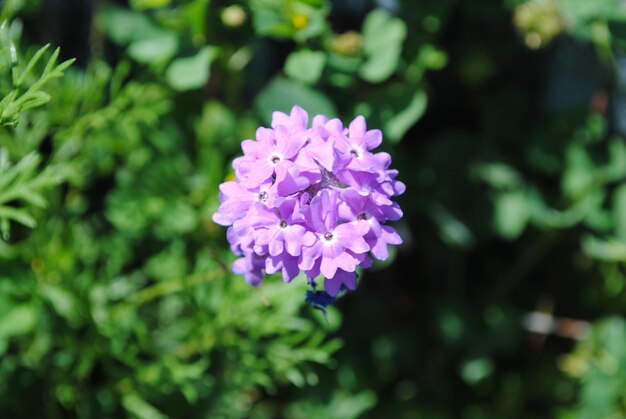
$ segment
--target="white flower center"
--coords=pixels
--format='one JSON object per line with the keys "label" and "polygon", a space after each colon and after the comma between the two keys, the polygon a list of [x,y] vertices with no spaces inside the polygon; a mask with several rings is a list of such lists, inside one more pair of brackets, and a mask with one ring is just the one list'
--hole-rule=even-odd
{"label": "white flower center", "polygon": [[274,153],[269,156],[269,161],[271,165],[275,166],[279,164],[283,159],[283,156],[277,153]]}
{"label": "white flower center", "polygon": [[262,191],[258,193],[257,197],[260,202],[266,202],[268,198],[268,194],[267,191]]}
{"label": "white flower center", "polygon": [[337,239],[337,235],[332,232],[327,232],[322,235],[320,235],[321,240],[322,238],[322,243],[325,245],[331,245],[337,242],[338,238]]}

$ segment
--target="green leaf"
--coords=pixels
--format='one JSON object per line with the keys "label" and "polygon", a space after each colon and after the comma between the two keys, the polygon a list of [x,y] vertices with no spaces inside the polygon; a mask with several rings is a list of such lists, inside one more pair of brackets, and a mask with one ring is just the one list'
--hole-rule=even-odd
{"label": "green leaf", "polygon": [[7,219],[15,221],[26,226],[30,228],[34,228],[37,224],[35,219],[23,209],[19,209],[10,207],[0,206],[0,219]]}
{"label": "green leaf", "polygon": [[460,369],[460,374],[463,379],[469,384],[476,384],[481,381],[485,378],[492,374],[494,367],[493,362],[488,358],[477,358],[464,362]]}
{"label": "green leaf", "polygon": [[107,35],[116,43],[120,45],[126,45],[133,41],[149,38],[159,34],[161,30],[153,24],[146,15],[118,7],[108,6],[101,13],[97,15],[97,22]]}
{"label": "green leaf", "polygon": [[156,37],[139,40],[133,42],[129,45],[128,54],[135,60],[141,63],[145,63],[150,64],[163,62],[168,60],[174,56],[178,49],[178,39],[173,33],[164,32],[163,34]]}
{"label": "green leaf", "polygon": [[0,318],[0,339],[7,339],[12,337],[29,333],[35,328],[36,314],[33,305],[23,304],[14,307]]}
{"label": "green leaf", "polygon": [[176,90],[183,91],[200,88],[205,85],[210,75],[210,65],[215,55],[215,48],[207,46],[200,50],[197,54],[191,57],[178,58],[173,61],[168,68],[166,74],[166,78],[169,84]]}
{"label": "green leaf", "polygon": [[393,48],[386,49],[382,49],[375,54],[370,56],[361,67],[359,73],[362,78],[372,83],[378,83],[387,80],[393,73],[397,67],[400,51]]}
{"label": "green leaf", "polygon": [[337,113],[336,108],[332,102],[325,94],[301,84],[287,79],[279,78],[275,78],[267,84],[264,88],[257,96],[255,100],[255,107],[260,116],[266,123],[270,124],[273,111],[280,111],[288,113],[294,105],[299,105],[311,115],[319,114],[323,114],[329,117],[334,117]]}
{"label": "green leaf", "polygon": [[388,11],[378,8],[369,13],[366,18],[363,25],[363,48],[366,53],[374,54],[382,49],[391,48],[399,48],[406,37],[406,26],[403,20],[392,16]]}
{"label": "green leaf", "polygon": [[250,6],[253,16],[253,24],[256,34],[281,38],[291,38],[297,41],[302,42],[322,34],[327,30],[327,23],[325,17],[328,12],[328,5],[325,1],[292,0],[288,1],[280,0],[250,0]]}
{"label": "green leaf", "polygon": [[442,69],[446,65],[448,61],[448,57],[445,51],[441,50],[430,44],[424,44],[420,49],[418,53],[417,61],[420,66],[427,69],[437,70]]}
{"label": "green leaf", "polygon": [[581,242],[582,249],[589,257],[600,260],[619,262],[626,262],[626,244],[620,241],[613,239],[604,240],[591,236],[586,236]]}
{"label": "green leaf", "polygon": [[56,313],[68,320],[68,321],[73,322],[77,320],[79,315],[77,308],[77,301],[73,293],[56,285],[45,284],[41,289],[41,295],[51,303]]}
{"label": "green leaf", "polygon": [[[30,73],[36,64],[41,58],[45,52],[46,52],[50,45],[46,44],[36,52],[30,60],[15,84],[15,87],[20,87],[24,83],[26,78]],[[54,55],[53,58],[57,58]],[[48,68],[45,69],[48,70]]]}
{"label": "green leaf", "polygon": [[528,222],[530,216],[525,194],[523,191],[515,191],[499,194],[495,199],[495,203],[494,226],[497,232],[507,239],[513,239],[519,236],[524,230]]}
{"label": "green leaf", "polygon": [[366,18],[363,27],[363,50],[366,56],[366,60],[360,70],[360,74],[363,79],[373,83],[379,83],[389,78],[395,71],[398,65],[402,50],[402,44],[406,36],[407,29],[403,20],[392,16],[385,9],[374,9]]}
{"label": "green leaf", "polygon": [[285,62],[285,72],[290,78],[311,85],[316,83],[321,76],[326,62],[327,57],[325,53],[320,51],[305,50],[302,50],[291,53]]}
{"label": "green leaf", "polygon": [[386,139],[395,143],[399,142],[404,136],[408,130],[412,128],[425,112],[428,99],[426,94],[423,90],[415,88],[405,84],[395,84],[381,91],[372,97],[369,101],[358,104],[355,110],[355,114],[362,114],[367,118],[370,125],[381,127]]}
{"label": "green leaf", "polygon": [[567,167],[563,174],[562,183],[563,192],[569,197],[574,198],[579,198],[590,191],[593,184],[594,178],[595,166],[587,150],[581,146],[577,145],[572,145],[567,149],[566,156]]}
{"label": "green leaf", "polygon": [[425,112],[428,99],[426,93],[422,90],[418,90],[413,94],[408,103],[404,108],[401,108],[402,104],[396,103],[398,111],[395,114],[385,121],[384,128],[387,138],[393,142],[397,142],[401,140],[406,132],[418,121]]}
{"label": "green leaf", "polygon": [[179,8],[181,17],[185,19],[191,31],[192,39],[200,41],[203,41],[207,32],[206,28],[209,21],[206,19],[209,0],[194,0],[177,6]]}
{"label": "green leaf", "polygon": [[164,419],[168,418],[153,406],[140,397],[140,395],[134,392],[129,394],[125,394],[122,399],[122,403],[126,409],[137,417],[141,419]]}
{"label": "green leaf", "polygon": [[29,109],[41,106],[49,102],[51,97],[46,93],[42,91],[35,91],[26,94],[19,99],[19,100],[15,102],[18,106],[17,105],[16,113],[25,111]]}
{"label": "green leaf", "polygon": [[463,248],[468,248],[475,244],[476,239],[472,232],[464,223],[448,210],[440,205],[435,205],[430,209],[429,213],[435,222],[438,228],[440,237],[442,241],[452,246],[457,246]]}
{"label": "green leaf", "polygon": [[609,144],[609,163],[607,169],[607,175],[610,180],[617,180],[626,176],[626,145],[622,139],[623,138],[612,138]]}
{"label": "green leaf", "polygon": [[485,182],[492,188],[499,190],[514,189],[518,188],[523,184],[523,180],[517,171],[510,166],[503,163],[493,162],[495,163],[485,163],[476,165],[472,168],[472,172],[476,177]]}

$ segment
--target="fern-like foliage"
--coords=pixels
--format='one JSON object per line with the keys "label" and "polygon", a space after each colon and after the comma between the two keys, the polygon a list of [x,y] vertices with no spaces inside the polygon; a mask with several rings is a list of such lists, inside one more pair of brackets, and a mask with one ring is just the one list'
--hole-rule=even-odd
{"label": "fern-like foliage", "polygon": [[[57,65],[57,61],[59,54],[58,48],[53,52],[41,74],[37,76],[35,81],[30,86],[28,82],[34,69],[49,48],[49,44],[42,47],[36,52],[23,68],[19,62],[19,55],[12,34],[11,27],[6,21],[0,25],[0,80],[0,95],[4,95],[0,102],[0,126],[17,126],[19,119],[19,114],[26,110],[46,104],[50,99],[49,95],[42,90],[45,84],[52,79],[61,77],[64,71],[73,63],[74,59],[67,60]],[[3,92],[8,85],[8,93]]]}
{"label": "fern-like foliage", "polygon": [[42,191],[61,182],[62,177],[55,166],[48,166],[42,171],[38,170],[42,158],[34,152],[27,155],[13,165],[9,162],[7,149],[0,149],[0,232],[3,237],[7,237],[10,231],[9,221],[15,221],[29,227],[34,227],[37,223],[24,207],[15,207],[14,203],[27,204],[40,207],[47,205]]}
{"label": "fern-like foliage", "polygon": [[[0,128],[5,127],[11,139],[17,141],[19,136],[14,129],[18,124],[22,112],[46,104],[51,97],[41,89],[51,80],[61,77],[74,60],[70,60],[57,64],[59,53],[58,47],[51,55],[47,53],[49,45],[42,46],[28,60],[23,60],[15,40],[19,39],[20,25],[3,22],[0,26],[0,98]],[[9,236],[11,221],[33,228],[36,224],[35,219],[29,211],[29,206],[44,207],[46,203],[43,193],[46,189],[59,183],[61,179],[58,168],[43,161],[37,150],[27,150],[19,156],[11,155],[8,147],[0,148],[0,233],[5,239]],[[50,55],[45,65],[41,64],[47,55]]]}

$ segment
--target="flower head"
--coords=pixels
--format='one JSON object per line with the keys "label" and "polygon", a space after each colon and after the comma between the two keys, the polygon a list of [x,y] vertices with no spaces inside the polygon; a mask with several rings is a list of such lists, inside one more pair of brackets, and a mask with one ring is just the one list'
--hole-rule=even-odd
{"label": "flower head", "polygon": [[289,115],[274,111],[270,128],[258,128],[256,138],[242,141],[243,155],[232,162],[237,180],[220,185],[220,207],[212,217],[216,223],[229,227],[227,237],[234,253],[242,257],[234,262],[233,271],[243,275],[251,285],[260,285],[264,273],[280,272],[287,283],[303,271],[312,286],[319,275],[323,275],[325,292],[331,301],[341,290],[356,290],[356,269],[372,266],[371,257],[382,260],[388,257],[388,246],[401,244],[402,240],[394,228],[384,223],[402,218],[402,211],[392,198],[405,192],[405,185],[396,179],[398,172],[390,169],[391,159],[388,154],[372,151],[382,143],[381,130],[367,130],[365,119],[360,115],[345,128],[340,120],[317,115],[308,127],[309,117],[302,108],[295,106]]}

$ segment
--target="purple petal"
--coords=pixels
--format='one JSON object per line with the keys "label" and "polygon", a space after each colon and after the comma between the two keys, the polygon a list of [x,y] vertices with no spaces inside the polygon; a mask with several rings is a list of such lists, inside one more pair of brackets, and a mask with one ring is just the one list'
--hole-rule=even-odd
{"label": "purple petal", "polygon": [[358,264],[358,260],[354,256],[349,253],[344,251],[339,255],[335,258],[335,262],[339,268],[347,272],[354,272]]}
{"label": "purple petal", "polygon": [[268,245],[269,249],[269,252],[271,256],[277,256],[283,253],[283,240],[277,236],[274,239],[270,241]]}
{"label": "purple petal", "polygon": [[364,117],[361,115],[359,115],[350,123],[349,128],[349,132],[350,142],[354,144],[360,143],[364,136],[366,131],[366,125]]}
{"label": "purple petal", "polygon": [[298,265],[298,259],[296,258],[284,256],[283,259],[283,266],[282,273],[284,282],[290,282],[294,278],[300,273],[300,269]]}
{"label": "purple petal", "polygon": [[349,249],[357,253],[364,253],[370,250],[368,245],[365,241],[363,237],[369,230],[369,226],[366,221],[355,223],[347,223],[337,226],[334,231],[338,239],[344,247]]}
{"label": "purple petal", "polygon": [[382,142],[382,132],[377,129],[376,129],[368,131],[365,135],[364,142],[366,145],[366,149],[371,150],[378,147]]}
{"label": "purple petal", "polygon": [[334,276],[338,268],[336,261],[336,259],[332,257],[328,257],[324,256],[321,260],[320,270],[323,276],[329,278]]}
{"label": "purple petal", "polygon": [[302,270],[307,271],[313,269],[316,262],[320,257],[322,253],[322,244],[319,242],[315,242],[311,247],[303,248],[301,253],[299,265]]}
{"label": "purple petal", "polygon": [[278,194],[282,196],[287,196],[305,189],[311,184],[308,178],[301,176],[299,171],[295,165],[284,165],[282,164],[276,167],[276,181]]}
{"label": "purple petal", "polygon": [[240,162],[239,169],[241,177],[241,182],[243,186],[251,188],[257,187],[266,181],[269,180],[274,172],[274,168],[264,159],[262,160]]}
{"label": "purple petal", "polygon": [[377,239],[374,245],[371,250],[372,255],[376,258],[380,260],[385,260],[389,257],[388,244],[392,244],[397,245],[402,243],[402,239],[392,227],[388,226],[382,226],[382,233]]}
{"label": "purple petal", "polygon": [[303,237],[306,233],[306,229],[302,226],[298,225],[292,225],[284,228],[283,233],[284,240],[286,245],[286,249],[289,254],[293,256],[300,256],[301,250],[303,243]]}
{"label": "purple petal", "polygon": [[335,276],[331,278],[325,278],[324,285],[325,291],[330,295],[334,297],[340,290],[342,285],[351,290],[356,290],[357,283],[356,282],[356,274],[353,272],[346,272],[342,270],[337,270]]}
{"label": "purple petal", "polygon": [[342,284],[342,280],[338,277],[339,278],[332,277],[334,278],[325,278],[324,283],[324,288],[325,290],[330,296],[335,297],[341,288]]}
{"label": "purple petal", "polygon": [[299,131],[305,130],[308,122],[308,115],[306,111],[295,104],[292,108],[290,115],[286,115],[285,113],[276,111],[272,113],[272,121],[271,125],[274,129],[280,126],[286,127],[290,131]]}

